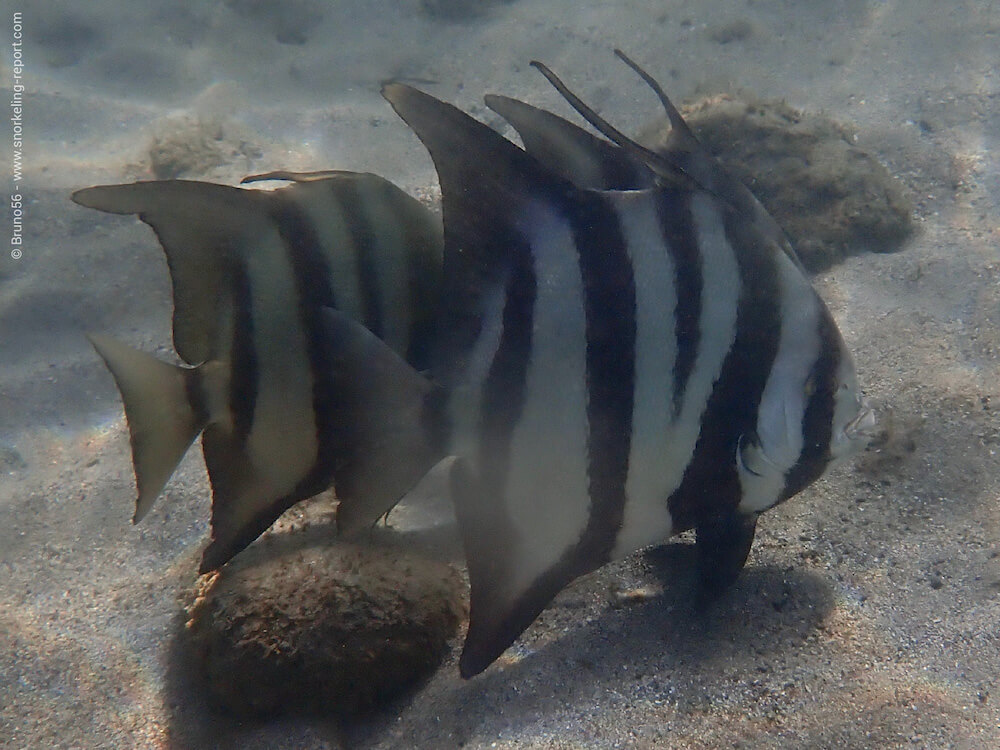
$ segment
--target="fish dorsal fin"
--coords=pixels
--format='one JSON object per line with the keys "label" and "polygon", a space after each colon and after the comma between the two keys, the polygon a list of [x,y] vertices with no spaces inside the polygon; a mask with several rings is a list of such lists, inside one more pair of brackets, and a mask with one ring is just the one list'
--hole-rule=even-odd
{"label": "fish dorsal fin", "polygon": [[693,184],[703,187],[682,169],[665,155],[644,146],[627,136],[609,123],[567,87],[553,71],[539,61],[531,61],[530,65],[540,71],[566,101],[590,124],[603,135],[653,172],[664,183],[689,187]]}
{"label": "fish dorsal fin", "polygon": [[656,94],[664,109],[671,127],[669,136],[670,152],[685,151],[704,151],[703,147],[689,127],[679,111],[656,80],[646,71],[619,49],[615,49],[615,55],[629,66]]}
{"label": "fish dorsal fin", "polygon": [[805,276],[807,273],[785,233],[748,188],[724,168],[721,163],[704,148],[662,88],[647,72],[617,48],[614,53],[633,70],[655,93],[663,106],[671,126],[665,145],[658,149],[649,148],[626,136],[607,122],[577,96],[545,65],[536,61],[531,62],[579,114],[601,133],[647,166],[662,180],[674,184],[686,182],[712,194],[733,208],[755,226],[761,235],[784,253]]}
{"label": "fish dorsal fin", "polygon": [[168,180],[92,187],[73,192],[72,199],[80,205],[116,214],[136,214],[155,231],[166,255],[173,286],[174,307],[173,328],[174,345],[181,358],[190,364],[198,364],[207,360],[218,350],[221,320],[225,315],[219,308],[220,290],[229,288],[231,265],[240,248],[260,235],[265,216],[252,192],[224,185],[182,180]]}
{"label": "fish dorsal fin", "polygon": [[309,172],[301,172],[286,170],[275,170],[269,172],[246,176],[239,183],[244,184],[265,181],[288,181],[301,183],[318,181],[340,177],[355,177],[358,173],[342,170],[320,170]]}
{"label": "fish dorsal fin", "polygon": [[499,114],[515,128],[529,154],[554,172],[560,174],[580,187],[602,190],[632,190],[652,187],[655,178],[644,163],[635,159],[629,153],[552,113],[508,97],[487,94],[485,98],[486,105]]}
{"label": "fish dorsal fin", "polygon": [[[543,196],[555,197],[575,189],[572,184],[545,169],[537,160],[490,128],[451,105],[402,83],[385,83],[381,93],[417,135],[431,155],[441,185],[444,232],[441,307],[436,361],[461,365],[480,332],[485,308],[506,282],[523,246],[515,229],[516,218],[527,202]],[[436,381],[450,386],[451,366],[434,372]]]}
{"label": "fish dorsal fin", "polygon": [[752,192],[737,178],[724,167],[700,142],[662,88],[647,72],[620,50],[616,49],[614,53],[644,80],[658,97],[667,115],[671,128],[664,146],[660,151],[704,187],[727,202],[750,219],[762,235],[778,246],[803,274],[807,272],[784,231],[770,215]]}

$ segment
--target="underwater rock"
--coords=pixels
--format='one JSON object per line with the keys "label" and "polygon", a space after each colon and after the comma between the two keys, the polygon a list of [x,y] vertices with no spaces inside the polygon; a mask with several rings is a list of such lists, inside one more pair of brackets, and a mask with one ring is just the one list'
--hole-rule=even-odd
{"label": "underwater rock", "polygon": [[195,117],[171,117],[157,124],[147,155],[148,169],[156,179],[167,179],[203,176],[214,168],[242,160],[249,166],[253,160],[262,156],[262,151],[232,127],[216,119],[206,119]]}
{"label": "underwater rock", "polygon": [[755,27],[751,22],[745,19],[737,19],[726,23],[714,24],[708,27],[706,31],[709,39],[717,44],[724,45],[734,42],[745,41],[750,38],[755,34]]}
{"label": "underwater rock", "polygon": [[[876,159],[853,143],[849,128],[822,115],[803,113],[780,101],[759,100],[749,95],[736,96],[726,94],[707,97],[681,109],[687,121],[701,142],[738,178],[746,184],[787,233],[804,265],[813,273],[831,267],[849,255],[865,251],[890,252],[897,251],[913,231],[913,207],[900,185]],[[661,124],[648,129],[641,140],[653,147],[665,137],[668,127]]]}
{"label": "underwater rock", "polygon": [[103,36],[98,26],[84,17],[78,16],[67,8],[55,13],[39,13],[28,28],[28,33],[39,48],[38,57],[53,68],[69,67],[77,64],[100,45]]}
{"label": "underwater rock", "polygon": [[493,6],[513,3],[515,0],[420,0],[420,7],[423,13],[432,18],[449,21],[463,21],[473,19],[485,15]]}
{"label": "underwater rock", "polygon": [[346,715],[360,713],[396,696],[438,667],[465,613],[464,586],[458,573],[449,565],[409,555],[389,546],[342,543],[319,545],[275,555],[247,554],[235,559],[216,576],[203,578],[187,624],[196,663],[200,665],[212,697],[225,708],[241,716],[269,716],[277,714]]}
{"label": "underwater rock", "polygon": [[27,463],[14,445],[0,443],[0,473],[6,473],[10,474],[27,468]]}
{"label": "underwater rock", "polygon": [[225,0],[224,4],[236,14],[249,20],[260,28],[261,32],[272,34],[279,43],[290,45],[305,45],[323,20],[325,15],[324,4],[318,0],[287,0],[278,4],[270,0]]}

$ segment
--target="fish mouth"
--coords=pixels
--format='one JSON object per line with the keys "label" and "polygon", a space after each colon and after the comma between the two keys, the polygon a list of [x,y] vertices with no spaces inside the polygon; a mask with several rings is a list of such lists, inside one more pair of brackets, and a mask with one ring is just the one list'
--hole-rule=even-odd
{"label": "fish mouth", "polygon": [[862,441],[866,443],[876,436],[878,429],[878,422],[875,410],[869,404],[866,399],[861,399],[859,404],[860,408],[858,415],[845,426],[843,431],[846,438],[851,441]]}

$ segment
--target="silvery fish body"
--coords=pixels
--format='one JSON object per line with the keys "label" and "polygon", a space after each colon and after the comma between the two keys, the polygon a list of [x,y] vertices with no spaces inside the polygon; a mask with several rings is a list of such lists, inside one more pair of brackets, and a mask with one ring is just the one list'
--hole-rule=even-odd
{"label": "silvery fish body", "polygon": [[[457,109],[406,85],[388,84],[382,93],[428,148],[441,183],[445,238],[440,325],[431,384],[346,316],[328,311],[328,343],[355,356],[336,357],[341,381],[373,409],[364,429],[368,445],[390,446],[389,458],[406,450],[394,442],[424,435],[421,454],[453,457],[451,484],[471,580],[470,624],[461,662],[463,676],[475,675],[495,660],[568,582],[613,560],[687,529],[696,528],[702,581],[710,591],[732,582],[747,558],[758,514],[793,495],[820,476],[830,464],[862,448],[875,417],[861,401],[854,366],[831,316],[798,266],[787,240],[757,201],[702,150],[655,83],[679,133],[664,151],[652,152],[620,135],[542,69],[576,107],[612,141],[601,140],[555,116],[511,99],[488,97],[486,103],[511,121],[522,137],[525,151]],[[381,408],[378,390],[410,396],[411,429],[399,430],[400,410]]]}
{"label": "silvery fish body", "polygon": [[[202,182],[175,180],[92,187],[74,193],[73,200],[82,205],[120,214],[136,214],[154,229],[168,259],[174,295],[173,338],[178,355],[192,367],[171,366],[99,334],[90,338],[114,375],[125,402],[138,487],[135,521],[142,520],[199,432],[213,490],[212,539],[202,558],[201,572],[217,569],[261,534],[288,506],[329,488],[337,468],[357,446],[342,440],[342,420],[358,418],[350,404],[338,403],[335,388],[327,382],[327,354],[322,339],[322,310],[332,306],[359,320],[416,368],[426,368],[439,290],[442,239],[439,220],[428,209],[384,179],[371,174],[328,172],[305,174],[281,172],[247,178],[292,180],[291,186],[268,192]],[[391,498],[369,495],[362,506],[342,505],[341,526],[348,532],[366,528],[393,505],[404,488],[392,484],[391,471],[383,478]]]}

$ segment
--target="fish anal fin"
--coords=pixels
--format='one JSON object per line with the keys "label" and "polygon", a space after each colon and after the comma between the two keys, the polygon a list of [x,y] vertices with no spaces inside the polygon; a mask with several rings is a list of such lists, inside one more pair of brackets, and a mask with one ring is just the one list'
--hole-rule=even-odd
{"label": "fish anal fin", "polygon": [[[459,664],[461,677],[468,679],[486,670],[521,633],[538,612],[519,618],[512,617],[517,598],[509,589],[509,557],[516,540],[500,499],[480,482],[463,459],[457,459],[451,471],[451,492],[464,546],[470,581],[470,622]],[[514,619],[526,619],[523,625]]]}
{"label": "fish anal fin", "polygon": [[130,436],[138,492],[133,522],[138,522],[147,514],[191,444],[207,423],[209,417],[202,407],[192,403],[192,394],[197,393],[198,369],[187,369],[166,363],[104,335],[90,334],[88,338],[113,375],[123,400]]}
{"label": "fish anal fin", "polygon": [[450,489],[462,538],[470,581],[470,621],[459,665],[461,677],[468,679],[484,671],[516,641],[560,591],[577,578],[598,568],[605,560],[594,555],[584,544],[569,545],[554,560],[539,564],[522,543],[522,537],[510,519],[494,484],[480,481],[463,458],[457,458],[452,468]]}
{"label": "fish anal fin", "polygon": [[699,595],[702,601],[709,601],[717,597],[735,581],[746,563],[754,538],[757,514],[746,515],[734,512],[728,515],[699,523],[696,528],[696,542],[698,557],[698,569],[700,589]]}
{"label": "fish anal fin", "polygon": [[323,310],[324,342],[324,370],[318,374],[327,395],[324,409],[329,415],[331,455],[319,458],[331,464],[335,491],[340,503],[337,516],[338,527],[342,534],[351,536],[369,528],[398,502],[443,456],[438,416],[443,406],[443,392],[417,372],[388,346],[356,321],[330,307]]}
{"label": "fish anal fin", "polygon": [[220,568],[259,537],[286,510],[304,497],[283,495],[259,472],[255,470],[252,460],[244,448],[228,429],[220,425],[209,425],[202,437],[203,452],[212,487],[211,540],[203,554],[199,572],[203,574]]}

